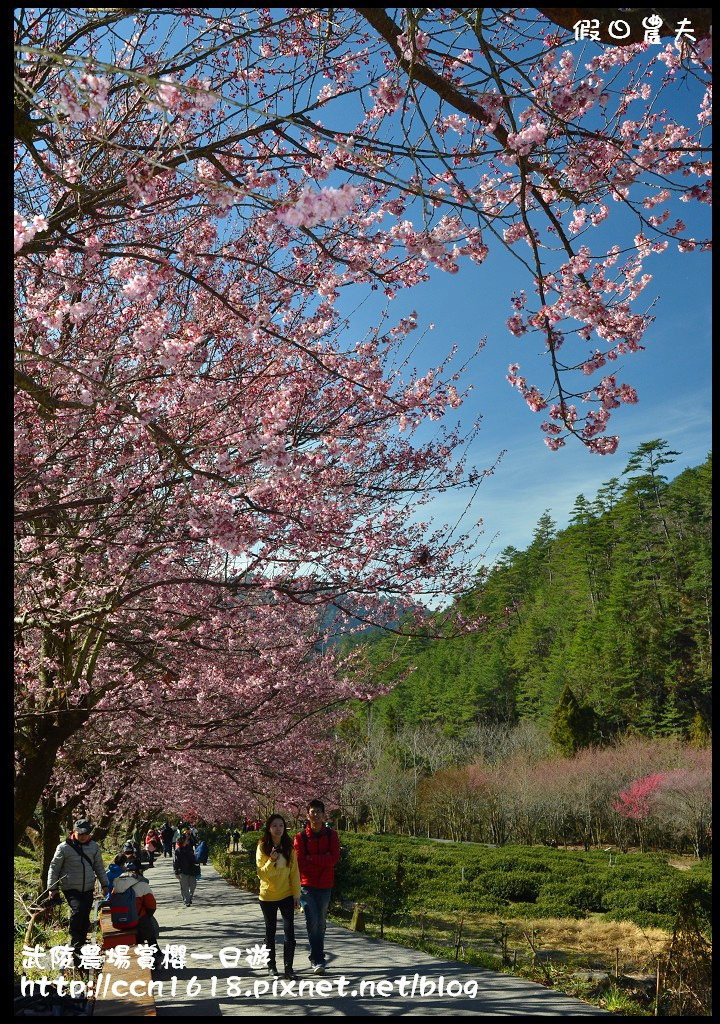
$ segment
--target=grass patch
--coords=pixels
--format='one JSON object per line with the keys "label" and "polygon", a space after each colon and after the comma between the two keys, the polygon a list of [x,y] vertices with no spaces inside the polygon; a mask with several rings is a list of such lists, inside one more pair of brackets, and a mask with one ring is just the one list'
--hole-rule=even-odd
{"label": "grass patch", "polygon": [[45,885],[40,878],[38,861],[33,851],[23,847],[18,850],[14,858],[14,949],[13,953],[14,977],[17,982],[22,975],[32,979],[39,979],[48,973],[47,969],[23,966],[23,950],[27,939],[29,947],[39,946],[45,949],[65,943],[67,939],[67,906],[64,901],[62,905],[52,909],[44,920],[38,920],[28,937],[27,933],[31,912],[37,898],[45,889]]}

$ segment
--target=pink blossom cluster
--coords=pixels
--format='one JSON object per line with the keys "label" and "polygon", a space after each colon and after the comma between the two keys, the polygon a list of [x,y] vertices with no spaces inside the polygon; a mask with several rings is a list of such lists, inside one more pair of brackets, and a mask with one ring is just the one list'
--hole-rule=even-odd
{"label": "pink blossom cluster", "polygon": [[618,407],[621,403],[636,404],[638,400],[637,394],[634,388],[626,384],[617,385],[615,376],[607,376],[602,379],[599,384],[595,386],[594,391],[605,410]]}
{"label": "pink blossom cluster", "polygon": [[627,789],[620,792],[617,800],[613,802],[613,808],[624,817],[636,820],[644,818],[649,814],[652,799],[667,778],[666,773],[656,772],[637,780]]}
{"label": "pink blossom cluster", "polygon": [[303,189],[298,200],[291,205],[283,207],[277,214],[277,220],[290,227],[312,227],[324,222],[334,222],[344,217],[349,213],[360,193],[358,188],[348,185],[344,185],[339,188],[325,188],[315,190],[308,186]]}
{"label": "pink blossom cluster", "polygon": [[183,116],[189,116],[198,112],[206,112],[211,110],[218,104],[218,97],[213,93],[211,80],[207,77],[201,80],[194,76],[190,78],[185,82],[179,82],[168,74],[159,79],[155,92],[157,100],[149,100],[150,109],[168,110]]}
{"label": "pink blossom cluster", "polygon": [[371,89],[369,93],[375,101],[377,110],[382,113],[391,113],[398,109],[402,102],[405,96],[405,90],[400,86],[389,79],[385,78],[381,78],[376,89]]}
{"label": "pink blossom cluster", "polygon": [[482,112],[483,119],[489,131],[494,131],[501,122],[504,110],[502,95],[496,90],[476,94],[476,101],[478,106]]}
{"label": "pink blossom cluster", "polygon": [[541,411],[547,407],[547,401],[536,386],[527,384],[526,378],[518,375],[519,364],[511,364],[508,371],[507,379],[512,386],[517,388],[524,398],[531,410],[535,412]]}
{"label": "pink blossom cluster", "polygon": [[60,98],[58,104],[58,111],[72,121],[79,122],[87,121],[98,116],[107,106],[110,87],[110,82],[107,78],[90,74],[83,74],[78,80],[71,83],[63,82],[59,88]]}
{"label": "pink blossom cluster", "polygon": [[548,127],[546,123],[540,120],[535,120],[524,128],[519,132],[510,132],[507,136],[507,145],[509,149],[522,155],[528,155],[535,147],[543,144],[548,134]]}
{"label": "pink blossom cluster", "polygon": [[46,231],[48,228],[48,222],[46,218],[40,215],[35,215],[29,223],[16,209],[14,212],[14,252],[16,253],[20,251],[26,243],[30,242],[35,236],[38,231]]}
{"label": "pink blossom cluster", "polygon": [[523,222],[519,221],[503,230],[503,237],[506,243],[510,245],[523,238],[527,239],[528,235],[527,227]]}
{"label": "pink blossom cluster", "polygon": [[412,37],[406,32],[400,33],[397,37],[397,44],[404,59],[410,61],[423,56],[429,45],[430,39],[427,33],[419,29]]}
{"label": "pink blossom cluster", "polygon": [[527,328],[520,313],[517,312],[508,318],[506,322],[508,329],[513,336],[519,337],[527,332]]}

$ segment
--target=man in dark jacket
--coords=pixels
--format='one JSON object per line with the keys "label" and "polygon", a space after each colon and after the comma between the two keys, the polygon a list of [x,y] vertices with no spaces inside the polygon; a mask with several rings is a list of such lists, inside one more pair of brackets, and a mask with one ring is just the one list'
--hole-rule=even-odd
{"label": "man in dark jacket", "polygon": [[334,868],[340,857],[340,847],[338,835],[324,820],[325,808],[322,801],[315,799],[310,802],[307,809],[308,821],[305,826],[293,839],[299,867],[301,886],[300,902],[304,912],[310,945],[310,962],[314,973],[323,974],[325,970],[324,940],[327,915],[334,878]]}
{"label": "man in dark jacket", "polygon": [[75,964],[79,965],[81,948],[86,943],[95,882],[97,877],[105,896],[108,891],[108,882],[100,849],[97,843],[91,839],[92,825],[87,819],[74,822],[73,830],[65,841],[58,845],[50,865],[47,882],[49,896],[53,899],[59,888],[63,893],[70,907],[69,931]]}
{"label": "man in dark jacket", "polygon": [[173,856],[173,842],[174,828],[165,820],[160,833],[163,846],[163,856],[164,858]]}
{"label": "man in dark jacket", "polygon": [[191,841],[191,835],[188,830],[183,836],[174,851],[173,864],[173,870],[180,883],[181,895],[184,906],[191,906],[197,882],[196,874],[198,870],[198,866],[196,862],[194,848]]}

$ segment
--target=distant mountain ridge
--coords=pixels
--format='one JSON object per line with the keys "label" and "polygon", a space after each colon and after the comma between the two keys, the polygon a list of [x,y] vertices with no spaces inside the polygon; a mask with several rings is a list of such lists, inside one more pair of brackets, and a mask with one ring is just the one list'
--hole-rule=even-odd
{"label": "distant mountain ridge", "polygon": [[415,606],[400,601],[392,602],[383,616],[379,616],[377,610],[353,602],[349,599],[342,599],[343,607],[352,608],[356,614],[349,616],[344,614],[332,603],[327,606],[318,627],[325,639],[319,646],[337,645],[351,634],[356,637],[366,639],[371,636],[384,634],[387,628],[397,628],[408,613],[415,610]]}

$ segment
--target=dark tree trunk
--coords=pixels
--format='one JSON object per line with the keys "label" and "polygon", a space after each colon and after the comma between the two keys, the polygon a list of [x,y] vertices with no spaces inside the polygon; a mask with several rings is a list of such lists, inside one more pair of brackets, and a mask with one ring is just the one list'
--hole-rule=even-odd
{"label": "dark tree trunk", "polygon": [[103,805],[100,816],[94,822],[93,838],[100,844],[106,837],[110,828],[114,822],[117,808],[120,797],[122,793],[122,789],[117,789],[114,793],[110,795]]}
{"label": "dark tree trunk", "polygon": [[55,714],[39,714],[25,719],[22,732],[17,736],[16,743],[19,764],[15,776],[14,828],[14,844],[16,848],[23,838],[44,790],[50,780],[60,746],[87,721],[89,712],[84,709],[73,709]]}
{"label": "dark tree trunk", "polygon": [[41,798],[41,814],[42,818],[41,831],[41,872],[40,877],[42,890],[45,886],[50,863],[63,833],[67,830],[75,808],[82,799],[80,795],[63,804],[58,803],[56,796],[52,793]]}

